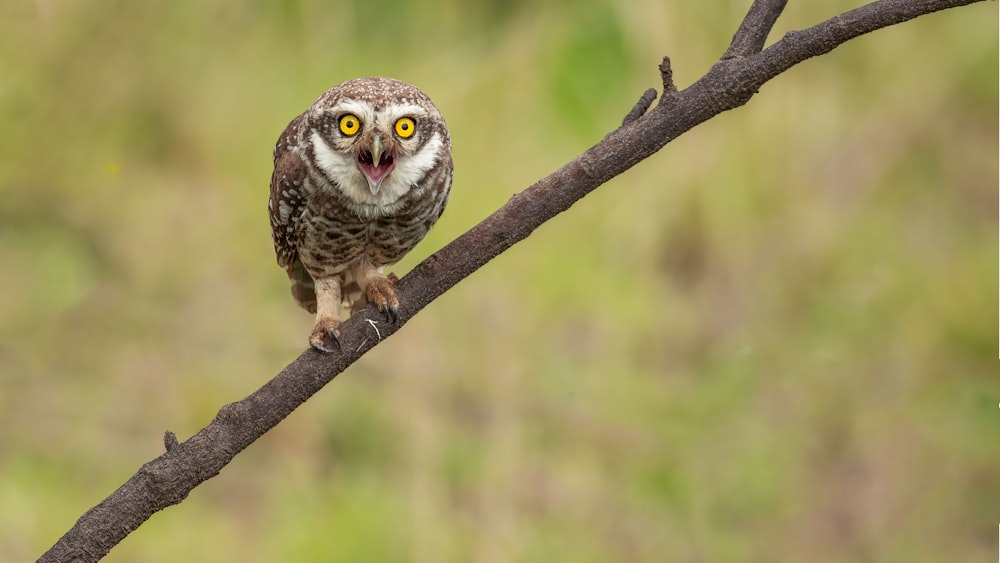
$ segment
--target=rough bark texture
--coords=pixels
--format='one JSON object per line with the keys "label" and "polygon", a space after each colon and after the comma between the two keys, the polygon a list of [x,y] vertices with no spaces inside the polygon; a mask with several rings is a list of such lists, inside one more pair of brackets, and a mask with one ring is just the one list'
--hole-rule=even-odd
{"label": "rough bark texture", "polygon": [[309,349],[265,385],[241,401],[223,406],[210,424],[182,443],[169,431],[163,439],[167,452],[142,466],[135,475],[103,501],[83,514],[72,528],[39,559],[44,562],[96,562],[156,512],[184,500],[191,490],[220,471],[240,452],[268,431],[365,353],[391,335],[438,296],[602,184],[640,162],[683,133],[718,114],[745,104],[767,81],[804,60],[827,53],[852,38],[929,13],[983,0],[878,0],[804,30],[790,32],[765,50],[764,44],[787,0],[755,0],[724,55],[702,78],[681,92],[674,87],[668,58],[660,66],[663,89],[659,105],[648,111],[657,93],[648,90],[623,120],[623,126],[552,174],[512,197],[503,207],[424,261],[398,283],[401,304],[399,322],[389,327],[371,308],[357,313],[341,326],[341,350],[328,355]]}

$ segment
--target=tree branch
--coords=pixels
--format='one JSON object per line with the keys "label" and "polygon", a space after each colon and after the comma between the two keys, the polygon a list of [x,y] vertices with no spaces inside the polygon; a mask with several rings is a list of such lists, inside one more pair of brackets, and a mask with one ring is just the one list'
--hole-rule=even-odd
{"label": "tree branch", "polygon": [[237,455],[372,348],[388,338],[430,302],[603,183],[624,172],[688,130],[722,112],[745,104],[767,81],[800,62],[828,52],[852,38],[929,13],[983,0],[878,0],[804,30],[790,32],[765,50],[763,46],[786,0],[755,0],[722,58],[703,77],[682,92],[675,89],[667,57],[660,66],[664,90],[658,107],[647,113],[656,93],[648,90],[625,119],[622,127],[564,166],[513,197],[496,212],[415,267],[398,285],[401,304],[399,322],[389,326],[370,308],[355,314],[341,326],[341,350],[328,355],[309,349],[258,390],[242,400],[222,407],[212,423],[181,444],[170,431],[164,436],[165,454],[143,465],[127,482],[81,517],[41,558],[42,562],[96,561],[108,553],[114,546],[156,512],[184,500],[193,488],[217,474]]}
{"label": "tree branch", "polygon": [[749,11],[734,36],[733,40],[722,58],[726,59],[749,56],[760,52],[772,28],[785,7],[787,0],[754,0]]}
{"label": "tree branch", "polygon": [[628,125],[646,113],[646,112],[656,98],[657,92],[654,88],[650,88],[645,91],[631,111],[623,118],[622,126]]}

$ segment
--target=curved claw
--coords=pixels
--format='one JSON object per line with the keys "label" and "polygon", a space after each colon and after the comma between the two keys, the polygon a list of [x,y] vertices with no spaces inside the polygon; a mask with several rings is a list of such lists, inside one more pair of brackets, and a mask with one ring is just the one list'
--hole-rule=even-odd
{"label": "curved claw", "polygon": [[365,290],[365,296],[367,301],[376,305],[377,309],[385,314],[389,324],[394,324],[398,321],[399,315],[399,301],[394,289],[394,285],[397,280],[393,274],[386,277],[376,277],[370,280]]}
{"label": "curved claw", "polygon": [[[322,339],[318,340],[310,340],[310,345],[315,349],[322,352],[327,353],[333,353],[334,349],[325,345],[325,340]],[[339,338],[339,330],[338,332],[330,334],[331,338],[335,343],[337,348],[340,349],[341,345]]]}
{"label": "curved claw", "polygon": [[341,347],[340,337],[340,333],[338,329],[339,322],[319,322],[314,328],[309,338],[309,342],[310,346],[320,351],[327,353],[333,353],[334,349],[326,345],[328,335],[338,349]]}
{"label": "curved claw", "polygon": [[398,321],[399,315],[399,310],[398,306],[385,306],[385,312],[388,324],[394,324]]}

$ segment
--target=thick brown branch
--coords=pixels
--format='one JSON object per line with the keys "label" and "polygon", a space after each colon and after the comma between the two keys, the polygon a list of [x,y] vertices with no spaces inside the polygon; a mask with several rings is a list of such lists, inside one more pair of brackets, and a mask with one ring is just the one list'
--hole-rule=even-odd
{"label": "thick brown branch", "polygon": [[[390,336],[430,302],[596,188],[651,155],[683,133],[719,113],[743,105],[767,81],[801,61],[828,52],[851,38],[921,15],[982,0],[879,0],[802,31],[790,33],[763,52],[761,48],[785,0],[756,0],[725,55],[702,79],[683,91],[674,92],[668,59],[660,66],[665,91],[660,104],[642,118],[631,119],[577,158],[514,197],[492,215],[421,263],[398,283],[401,305],[399,323],[387,326],[370,308],[356,314],[341,326],[341,351],[327,355],[309,349],[265,385],[241,401],[224,406],[209,425],[181,444],[169,433],[164,440],[167,452],[146,464],[121,487],[90,510],[39,560],[45,562],[96,561],[157,511],[182,501],[197,485],[214,476],[237,455],[374,346]],[[648,107],[645,94],[632,113],[644,113]]]}

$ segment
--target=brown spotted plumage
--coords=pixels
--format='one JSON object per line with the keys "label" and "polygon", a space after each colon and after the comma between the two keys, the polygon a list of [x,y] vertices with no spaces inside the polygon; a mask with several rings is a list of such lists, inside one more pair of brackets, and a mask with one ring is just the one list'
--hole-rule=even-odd
{"label": "brown spotted plumage", "polygon": [[341,304],[355,311],[370,302],[386,313],[390,322],[395,322],[399,303],[393,287],[396,277],[381,272],[381,268],[396,263],[426,235],[445,209],[453,173],[450,136],[442,115],[424,93],[409,84],[386,78],[364,78],[347,81],[327,91],[286,127],[275,146],[269,205],[270,221],[278,264],[288,272],[293,298],[304,308],[317,316],[309,341],[312,346],[327,351],[329,339],[337,340]]}

